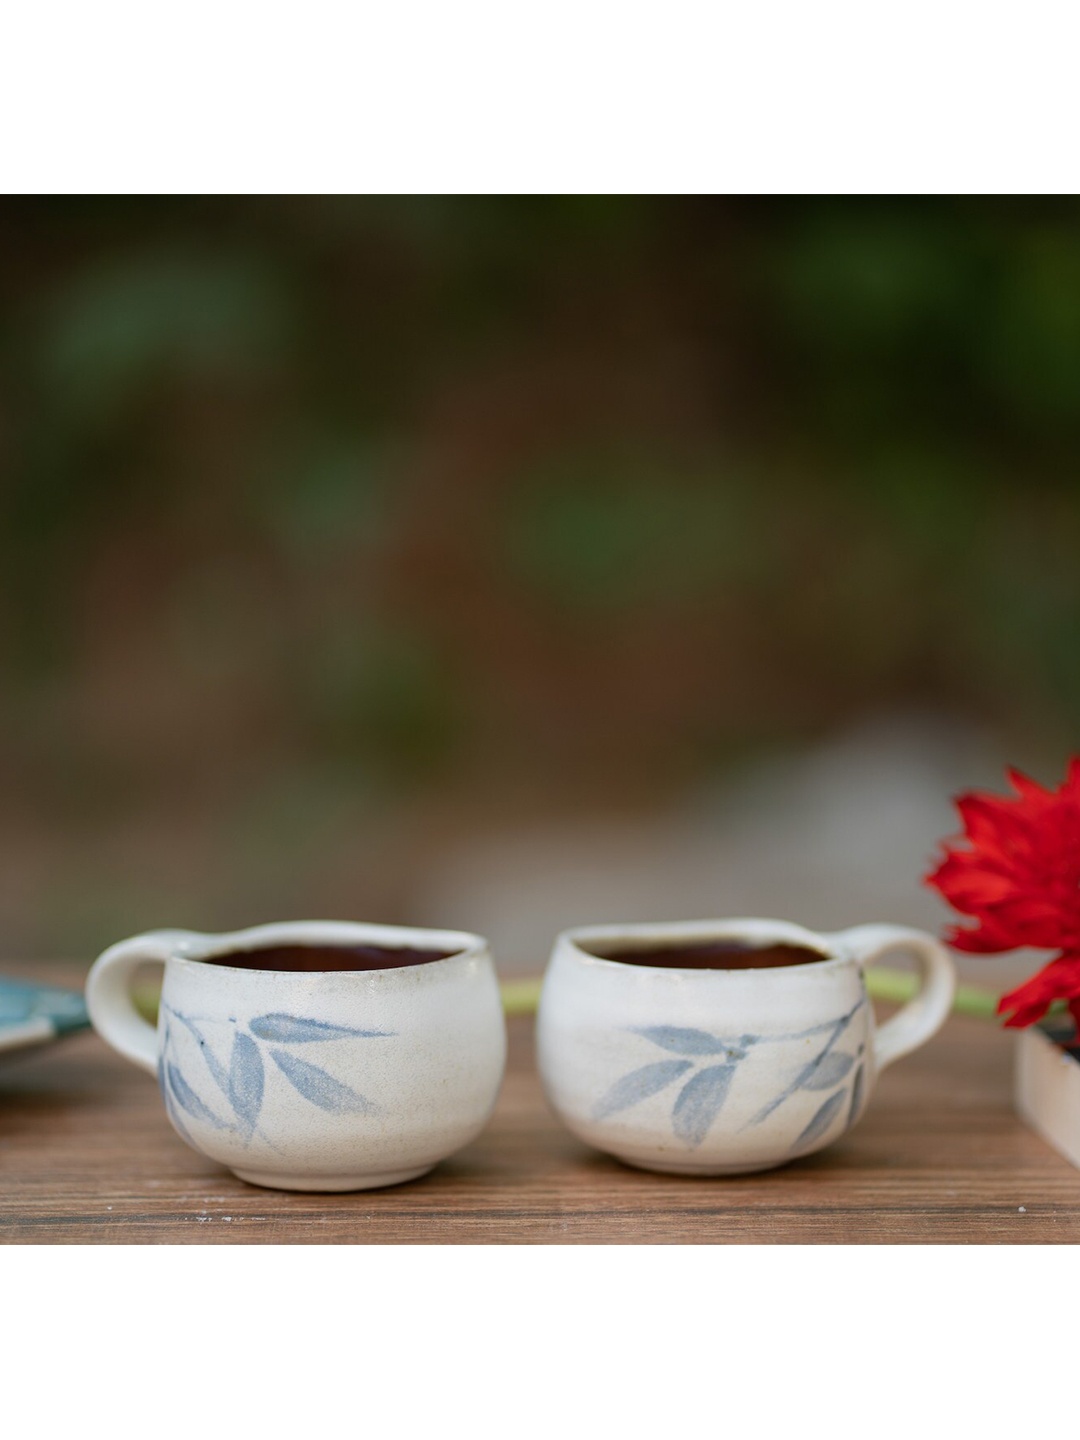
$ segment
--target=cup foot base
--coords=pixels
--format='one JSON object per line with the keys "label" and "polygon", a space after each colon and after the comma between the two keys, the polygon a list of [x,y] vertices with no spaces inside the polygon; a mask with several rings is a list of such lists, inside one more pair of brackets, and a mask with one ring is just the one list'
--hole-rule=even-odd
{"label": "cup foot base", "polygon": [[353,1176],[319,1175],[293,1176],[251,1171],[232,1170],[236,1176],[247,1183],[265,1188],[305,1192],[340,1193],[393,1186],[419,1178],[433,1169],[434,1165],[425,1165],[418,1168]]}
{"label": "cup foot base", "polygon": [[656,1173],[702,1178],[732,1176],[761,1172],[779,1168],[789,1162],[790,1156],[773,1161],[730,1165],[717,1165],[652,1161],[620,1155],[614,1155],[620,1162],[634,1168]]}

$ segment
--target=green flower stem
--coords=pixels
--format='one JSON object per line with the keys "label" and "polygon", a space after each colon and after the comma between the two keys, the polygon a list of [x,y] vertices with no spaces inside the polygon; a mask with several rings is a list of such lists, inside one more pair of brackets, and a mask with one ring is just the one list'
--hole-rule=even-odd
{"label": "green flower stem", "polygon": [[501,980],[500,985],[505,1013],[509,1016],[531,1015],[536,1012],[539,1000],[542,982],[540,977],[514,980]]}
{"label": "green flower stem", "polygon": [[[893,1003],[904,1003],[914,998],[920,987],[918,977],[910,973],[882,967],[870,967],[865,973],[867,990],[871,998]],[[957,984],[952,1008],[955,1013],[989,1019],[996,1019],[998,995],[984,986],[968,984]]]}
{"label": "green flower stem", "polygon": [[[866,983],[868,992],[872,998],[895,1003],[906,1003],[917,994],[920,983],[916,975],[883,967],[877,967],[866,970]],[[536,978],[515,980],[505,980],[500,983],[506,1015],[526,1015],[534,1013],[537,1007],[542,981]],[[985,987],[971,984],[960,984],[957,988],[953,1004],[953,1012],[987,1019],[996,1019],[997,993]]]}
{"label": "green flower stem", "polygon": [[[919,979],[913,974],[884,967],[874,967],[865,971],[867,990],[871,998],[892,1003],[905,1003],[915,996],[919,988]],[[500,985],[505,1013],[509,1016],[526,1016],[536,1013],[542,982],[537,976],[519,979],[503,979]],[[985,1019],[996,1019],[997,993],[983,986],[961,983],[957,988],[953,1004],[954,1013]],[[134,995],[135,1006],[152,1023],[156,1018],[159,990],[152,986],[138,987]],[[1053,1007],[1055,1011],[1065,1008],[1060,1004]]]}

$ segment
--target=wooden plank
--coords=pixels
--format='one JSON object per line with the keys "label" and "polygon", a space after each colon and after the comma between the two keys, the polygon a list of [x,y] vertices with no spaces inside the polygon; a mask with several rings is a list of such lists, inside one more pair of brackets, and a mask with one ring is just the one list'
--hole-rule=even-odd
{"label": "wooden plank", "polygon": [[[816,1156],[763,1175],[710,1179],[665,1177],[632,1170],[583,1146],[564,1131],[546,1107],[535,1073],[530,1021],[512,1021],[510,1066],[496,1114],[483,1137],[421,1181],[387,1190],[328,1196],[267,1191],[248,1186],[187,1148],[168,1126],[155,1083],[115,1055],[92,1033],[0,1066],[0,1243],[983,1243],[1080,1242],[1080,1175],[1018,1120],[1012,1111],[1012,1038],[983,1021],[954,1017],[930,1045],[884,1074],[866,1117],[849,1137]],[[78,983],[78,974],[53,968],[32,971],[55,983]]]}

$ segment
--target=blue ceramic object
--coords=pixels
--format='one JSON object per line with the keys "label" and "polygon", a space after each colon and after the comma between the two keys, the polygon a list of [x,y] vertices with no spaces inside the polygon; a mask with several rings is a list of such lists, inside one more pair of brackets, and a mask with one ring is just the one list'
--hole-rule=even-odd
{"label": "blue ceramic object", "polygon": [[54,1040],[64,1034],[86,1028],[90,1022],[82,993],[0,977],[0,1056]]}

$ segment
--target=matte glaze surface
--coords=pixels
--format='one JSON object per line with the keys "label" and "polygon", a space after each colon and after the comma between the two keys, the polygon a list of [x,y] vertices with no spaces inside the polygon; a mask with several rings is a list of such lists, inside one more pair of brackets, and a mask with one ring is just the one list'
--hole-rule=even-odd
{"label": "matte glaze surface", "polygon": [[[585,1141],[638,1167],[709,1176],[770,1168],[821,1148],[853,1126],[865,1110],[880,1067],[927,1040],[947,1016],[953,988],[952,966],[944,949],[928,935],[889,926],[868,926],[826,937],[780,921],[751,919],[648,926],[610,926],[567,932],[558,938],[544,983],[538,1019],[538,1060],[548,1100],[570,1130]],[[769,968],[687,969],[624,963],[595,953],[668,945],[678,948],[720,941],[767,947],[787,945],[817,952],[821,960]],[[877,1034],[860,967],[890,949],[909,949],[920,957],[928,981],[921,996]]]}
{"label": "matte glaze surface", "polygon": [[[101,957],[88,979],[87,995],[92,1021],[107,1040],[136,1063],[156,1071],[170,1122],[191,1147],[256,1184],[295,1189],[346,1190],[393,1184],[418,1176],[477,1136],[492,1112],[505,1063],[505,1026],[494,969],[485,940],[463,933],[324,922],[298,922],[220,936],[163,931],[115,946]],[[408,946],[446,952],[446,958],[379,970],[337,971],[265,971],[228,966],[229,951],[250,952],[259,945]],[[131,968],[147,959],[161,959],[165,970],[157,1034],[124,1009]]]}

